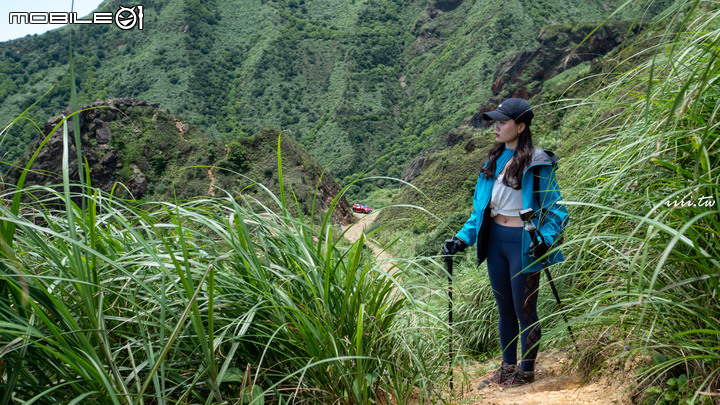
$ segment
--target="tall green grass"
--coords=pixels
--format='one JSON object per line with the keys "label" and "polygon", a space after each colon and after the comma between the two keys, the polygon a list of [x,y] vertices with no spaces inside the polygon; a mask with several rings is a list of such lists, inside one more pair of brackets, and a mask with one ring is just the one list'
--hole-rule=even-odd
{"label": "tall green grass", "polygon": [[[0,217],[0,404],[69,403],[139,404],[320,403],[364,404],[390,400],[399,404],[436,397],[446,378],[447,352],[437,342],[447,336],[447,325],[414,300],[415,293],[398,284],[397,274],[387,274],[364,249],[364,237],[352,244],[345,242],[330,222],[331,214],[346,188],[335,198],[320,224],[315,224],[314,202],[306,218],[297,201],[287,199],[282,176],[282,152],[278,138],[279,197],[257,183],[274,209],[259,200],[242,195],[178,203],[126,201],[92,187],[89,169],[84,166],[76,111],[50,131],[26,165],[16,185],[3,184],[0,200],[7,206]],[[24,185],[36,157],[56,130],[63,130],[62,184],[44,187]],[[66,121],[73,120],[78,168],[69,167],[71,141]],[[412,261],[395,268],[406,280],[422,273]],[[72,54],[70,47],[71,104],[77,105]],[[69,173],[80,170],[80,183],[71,183]],[[287,208],[290,203],[298,207],[296,216]]]}
{"label": "tall green grass", "polygon": [[[179,203],[123,201],[89,186],[70,184],[68,164],[69,136],[64,127],[64,182],[56,187],[6,187],[1,200],[16,203],[2,213],[3,235],[0,281],[0,404],[67,403],[146,404],[206,403],[373,403],[382,398],[406,404],[412,395],[428,398],[445,375],[445,347],[424,347],[434,341],[421,338],[418,322],[436,331],[435,341],[447,330],[440,319],[424,316],[421,308],[406,300],[413,296],[364,252],[364,238],[351,245],[339,238],[329,220],[334,203],[320,224],[312,224],[314,216],[290,215],[283,188],[278,197],[258,184],[281,209],[277,213],[257,200],[230,196]],[[415,270],[410,262],[401,269],[409,277]],[[88,203],[85,211],[74,202],[83,199]],[[282,172],[281,153],[278,149],[279,176]]]}
{"label": "tall green grass", "polygon": [[638,391],[639,399],[662,403],[707,403],[717,400],[720,387],[720,288],[720,185],[720,119],[720,3],[713,1],[679,1],[665,13],[665,17],[647,34],[653,47],[640,49],[631,47],[625,73],[614,79],[609,86],[584,102],[597,110],[596,126],[587,132],[587,140],[563,165],[575,168],[568,198],[573,222],[566,245],[571,250],[568,271],[562,282],[573,287],[571,299],[577,322],[605,347],[597,348],[604,354],[637,354],[643,367]]}

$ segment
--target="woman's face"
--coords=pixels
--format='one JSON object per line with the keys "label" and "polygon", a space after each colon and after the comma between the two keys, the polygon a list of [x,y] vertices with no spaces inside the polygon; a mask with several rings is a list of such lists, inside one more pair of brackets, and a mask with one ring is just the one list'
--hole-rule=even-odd
{"label": "woman's face", "polygon": [[494,130],[495,138],[497,142],[505,143],[507,148],[514,150],[517,145],[519,135],[525,127],[525,123],[516,124],[514,120],[511,119],[503,121],[494,121]]}

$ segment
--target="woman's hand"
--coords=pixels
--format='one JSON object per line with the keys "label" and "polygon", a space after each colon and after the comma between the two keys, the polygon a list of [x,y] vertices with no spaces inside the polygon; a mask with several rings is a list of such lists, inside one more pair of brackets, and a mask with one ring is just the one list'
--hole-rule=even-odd
{"label": "woman's hand", "polygon": [[532,253],[533,257],[538,258],[539,258],[545,255],[549,250],[549,249],[548,245],[544,242],[540,242],[535,244],[532,249]]}
{"label": "woman's hand", "polygon": [[466,247],[467,249],[467,244],[463,240],[454,236],[451,238],[446,240],[442,248],[442,254],[446,256],[453,255],[457,253],[462,252]]}

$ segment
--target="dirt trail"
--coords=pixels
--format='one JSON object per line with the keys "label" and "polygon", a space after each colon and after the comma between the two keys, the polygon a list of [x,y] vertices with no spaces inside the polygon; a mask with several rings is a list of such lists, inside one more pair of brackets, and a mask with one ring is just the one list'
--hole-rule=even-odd
{"label": "dirt trail", "polygon": [[[380,211],[376,211],[370,214],[364,214],[352,213],[358,219],[354,224],[350,225],[345,234],[344,237],[353,243],[357,241],[360,237],[371,225]],[[372,250],[382,269],[389,272],[392,267],[391,257],[388,253],[373,243],[373,242],[366,239],[365,244]]]}
{"label": "dirt trail", "polygon": [[550,350],[540,353],[536,367],[536,379],[534,383],[518,387],[504,388],[494,385],[481,390],[476,389],[479,382],[490,376],[499,360],[480,365],[466,371],[470,378],[464,387],[456,387],[456,396],[463,398],[459,403],[468,404],[509,405],[561,405],[565,404],[602,405],[630,405],[632,402],[626,390],[628,384],[633,381],[614,378],[601,378],[596,381],[583,384],[583,377],[574,372],[565,353],[555,350]]}
{"label": "dirt trail", "polygon": [[187,142],[187,139],[183,136],[185,128],[183,123],[180,121],[176,121],[176,127],[179,131],[179,136],[182,140]]}
{"label": "dirt trail", "polygon": [[[495,360],[481,364],[470,364],[466,370],[456,370],[454,400],[459,404],[516,405],[562,405],[567,404],[600,405],[628,405],[633,404],[626,389],[631,380],[618,378],[602,378],[583,384],[583,377],[573,370],[565,352],[554,350],[547,350],[540,353],[536,366],[536,379],[534,383],[518,387],[504,388],[494,385],[481,390],[476,389],[477,385],[492,374],[500,360]],[[347,230],[344,237],[353,242],[357,241],[362,233],[371,226],[378,214],[377,210],[369,215],[354,213],[358,221]],[[366,244],[374,253],[384,270],[390,271],[392,267],[392,259],[389,254],[367,239]]]}
{"label": "dirt trail", "polygon": [[209,189],[208,190],[208,194],[213,197],[215,197],[214,186],[216,179],[212,171],[212,169],[208,169],[207,173],[210,179]]}

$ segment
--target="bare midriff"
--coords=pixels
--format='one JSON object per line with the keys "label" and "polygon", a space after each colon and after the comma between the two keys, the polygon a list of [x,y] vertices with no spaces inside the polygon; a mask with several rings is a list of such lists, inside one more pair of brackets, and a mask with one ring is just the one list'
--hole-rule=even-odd
{"label": "bare midriff", "polygon": [[[524,225],[522,220],[519,215],[517,216],[509,216],[498,214],[493,217],[494,222],[501,225],[509,227],[523,227]],[[506,165],[501,172],[501,174],[504,174],[507,168],[514,157],[509,161]]]}
{"label": "bare midriff", "polygon": [[521,220],[520,216],[508,216],[500,214],[493,217],[494,222],[501,225],[509,227],[521,227],[524,225],[522,220]]}

